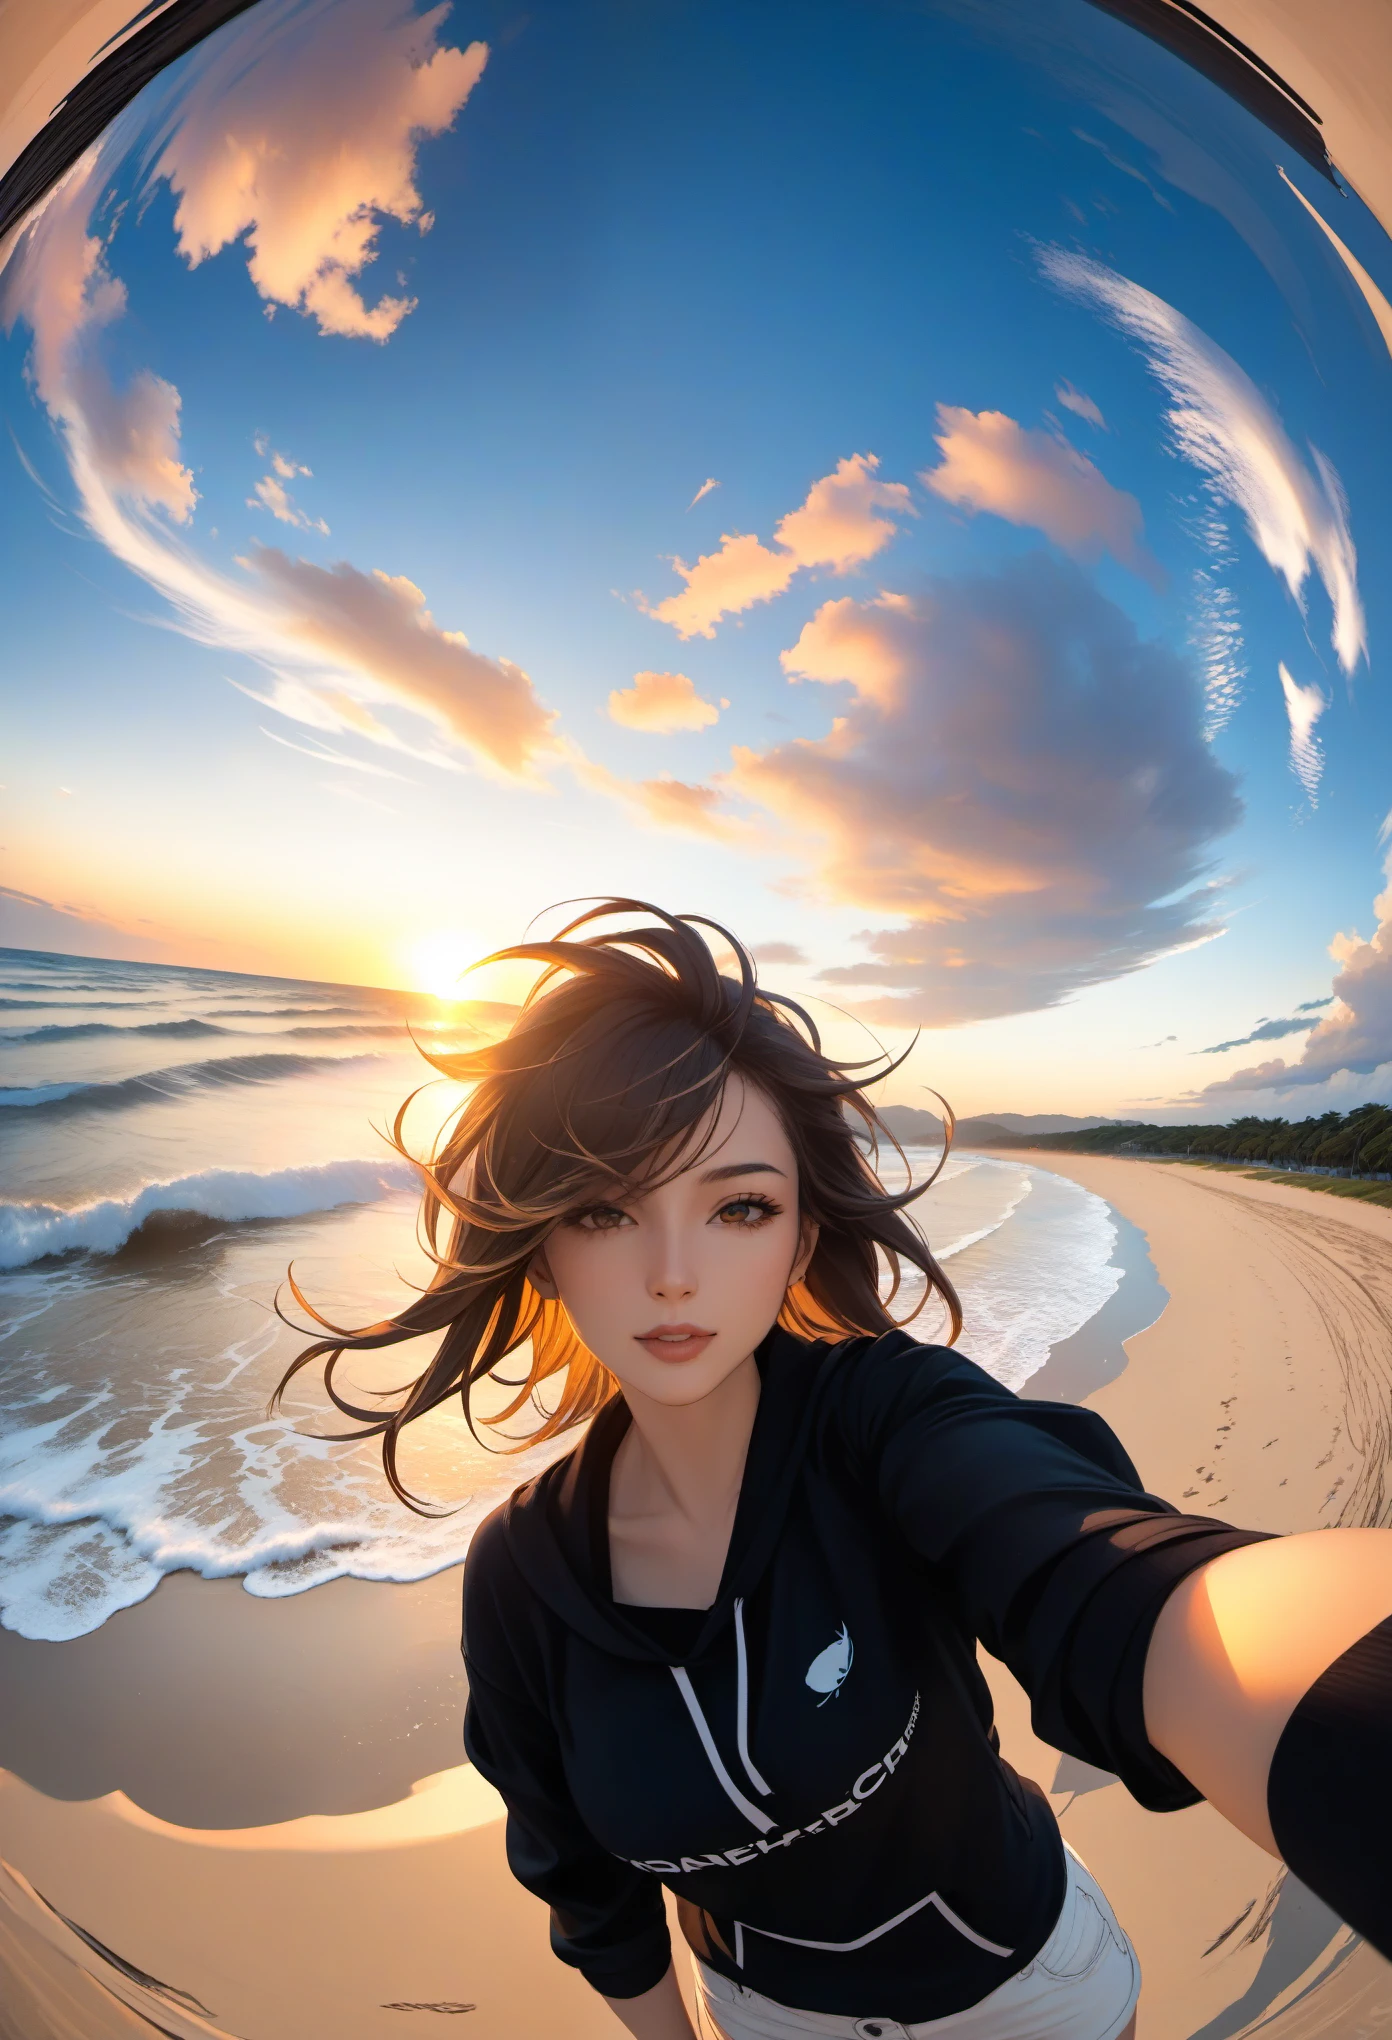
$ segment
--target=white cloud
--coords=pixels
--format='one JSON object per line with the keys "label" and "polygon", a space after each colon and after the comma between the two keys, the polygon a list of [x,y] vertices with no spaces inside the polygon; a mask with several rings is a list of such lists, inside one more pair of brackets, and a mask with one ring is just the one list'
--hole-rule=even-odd
{"label": "white cloud", "polygon": [[274,0],[262,6],[203,62],[180,104],[178,123],[156,166],[178,196],[174,222],[180,251],[193,267],[245,236],[250,277],[262,298],[314,317],[322,333],[386,340],[413,307],[414,299],[389,295],[368,306],[358,280],[376,257],[381,222],[388,219],[425,231],[430,222],[414,179],[418,142],[450,127],[484,70],[490,52],[482,41],[461,49],[439,45],[438,33],[449,7],[440,5],[419,16],[400,0],[322,0],[305,8]]}
{"label": "white cloud", "polygon": [[1193,605],[1191,643],[1199,659],[1204,678],[1206,705],[1205,734],[1211,739],[1225,727],[1240,704],[1248,670],[1237,599],[1225,575],[1236,563],[1226,523],[1215,503],[1207,500],[1189,528],[1203,556],[1192,575]]}
{"label": "white cloud", "polygon": [[973,511],[989,511],[1008,521],[1038,529],[1072,556],[1092,562],[1106,549],[1122,564],[1157,586],[1164,577],[1142,540],[1143,518],[1137,499],[1111,485],[1093,464],[1064,441],[1042,431],[1025,428],[1003,413],[938,405],[936,442],[943,456],[938,466],[919,475],[926,486],[946,501]]}
{"label": "white cloud", "polygon": [[1316,725],[1329,703],[1318,685],[1302,686],[1293,679],[1282,661],[1278,668],[1290,730],[1290,768],[1300,782],[1312,808],[1317,804],[1318,791],[1324,763],[1322,746],[1314,734]]}
{"label": "white cloud", "polygon": [[708,494],[721,486],[720,482],[714,477],[708,477],[699,488],[691,500],[688,509],[693,508]]}
{"label": "white cloud", "polygon": [[1061,289],[1095,306],[1141,346],[1151,371],[1172,400],[1167,419],[1176,452],[1206,475],[1212,495],[1241,509],[1254,542],[1303,609],[1305,583],[1312,565],[1325,586],[1332,608],[1331,639],[1342,667],[1349,673],[1366,653],[1366,624],[1357,585],[1357,561],[1341,484],[1329,460],[1312,446],[1313,470],[1301,459],[1269,403],[1233,359],[1167,302],[1088,257],[1048,248],[1039,257],[1046,275]]}
{"label": "white cloud", "polygon": [[1055,385],[1055,396],[1060,405],[1096,428],[1104,431],[1108,429],[1101,409],[1091,397],[1077,389],[1066,379]]}
{"label": "white cloud", "polygon": [[715,724],[721,709],[699,695],[692,680],[683,673],[642,671],[635,674],[632,688],[610,692],[607,709],[613,721],[630,728],[655,734],[702,730]]}
{"label": "white cloud", "polygon": [[1037,553],[997,573],[932,584],[923,596],[827,601],[782,658],[789,675],[849,689],[826,737],[737,752],[725,787],[775,815],[801,856],[801,889],[880,919],[868,935],[869,960],[823,973],[830,982],[883,988],[867,1012],[889,1023],[939,1025],[1040,1008],[1215,933],[1209,866],[1215,842],[1241,815],[1235,782],[1202,739],[1202,695],[1190,667],[1163,644],[1141,642],[1131,621],[1074,567]]}
{"label": "white cloud", "polygon": [[878,456],[857,454],[840,460],[833,472],[814,483],[801,507],[783,517],[775,529],[775,551],[750,534],[722,534],[721,548],[689,565],[678,558],[672,562],[685,587],[654,605],[643,604],[647,614],[672,626],[684,640],[696,635],[712,638],[719,619],[782,595],[800,570],[822,567],[842,576],[877,554],[896,535],[895,517],[915,514],[907,486],[877,480]]}

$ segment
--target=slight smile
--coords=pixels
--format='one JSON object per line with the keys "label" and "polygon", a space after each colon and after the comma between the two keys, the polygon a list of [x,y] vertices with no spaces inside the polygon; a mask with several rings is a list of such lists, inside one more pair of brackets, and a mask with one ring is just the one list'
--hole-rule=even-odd
{"label": "slight smile", "polygon": [[658,1325],[645,1334],[635,1335],[639,1343],[655,1356],[667,1361],[682,1362],[694,1359],[702,1353],[715,1333],[688,1323]]}

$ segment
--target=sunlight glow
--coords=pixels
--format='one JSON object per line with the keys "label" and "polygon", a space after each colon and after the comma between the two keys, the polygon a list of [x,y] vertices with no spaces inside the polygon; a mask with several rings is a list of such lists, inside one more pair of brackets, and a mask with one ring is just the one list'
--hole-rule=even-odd
{"label": "sunlight glow", "polygon": [[460,981],[469,964],[486,952],[486,945],[467,932],[443,930],[418,940],[409,951],[411,981],[415,987],[445,1001],[452,1002],[479,996],[475,990],[465,991]]}

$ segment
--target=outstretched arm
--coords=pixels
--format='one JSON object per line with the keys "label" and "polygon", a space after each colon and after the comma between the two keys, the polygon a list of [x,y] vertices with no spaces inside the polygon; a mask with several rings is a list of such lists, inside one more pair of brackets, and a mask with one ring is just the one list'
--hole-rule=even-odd
{"label": "outstretched arm", "polygon": [[[1347,1528],[1290,1535],[1225,1552],[1183,1580],[1166,1601],[1151,1638],[1144,1670],[1145,1727],[1152,1742],[1226,1818],[1271,1854],[1280,1856],[1266,1801],[1272,1760],[1283,1731],[1302,1698],[1336,1660],[1392,1614],[1392,1530]],[[1386,1773],[1392,1769],[1392,1707],[1390,1702],[1383,1778],[1367,1782],[1386,1791]]]}
{"label": "outstretched arm", "polygon": [[661,1982],[638,1997],[622,1999],[607,1997],[606,2002],[636,2040],[694,2040],[693,2031],[673,1968],[669,1967]]}

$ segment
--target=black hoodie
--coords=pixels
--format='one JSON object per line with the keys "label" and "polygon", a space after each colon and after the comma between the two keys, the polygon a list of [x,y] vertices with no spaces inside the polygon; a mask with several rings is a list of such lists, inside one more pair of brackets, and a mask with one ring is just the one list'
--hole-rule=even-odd
{"label": "black hoodie", "polygon": [[927,2022],[973,2005],[1033,1958],[1057,1921],[1066,1879],[1061,1841],[1046,1796],[1002,1760],[975,1640],[1006,1662],[1031,1695],[1036,1731],[1051,1744],[1120,1775],[1141,1803],[1164,1811],[1201,1796],[1146,1739],[1140,1698],[1145,1649],[1164,1597],[1183,1576],[1221,1551],[1258,1537],[1149,1497],[1116,1437],[1097,1415],[1076,1406],[1020,1399],[964,1357],[898,1333],[817,1345],[774,1330],[757,1352],[762,1388],[724,1576],[709,1611],[650,1611],[613,1602],[606,1527],[609,1469],[630,1417],[621,1400],[601,1412],[578,1447],[516,1493],[479,1528],[465,1569],[466,1753],[508,1803],[507,1854],[515,1876],[551,1906],[553,1950],[606,1996],[634,1997],[659,1982],[671,1958],[660,1885],[673,1889],[686,1938],[710,1967],[779,2002],[817,2012]]}

